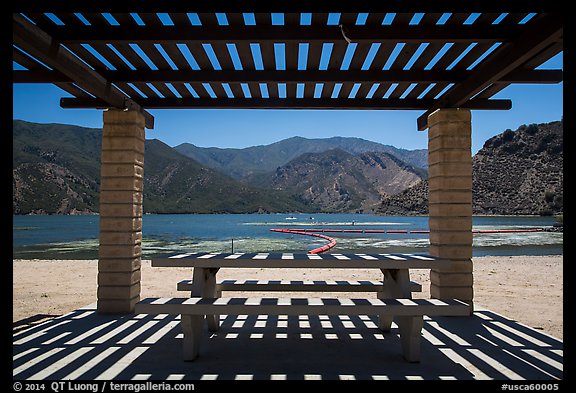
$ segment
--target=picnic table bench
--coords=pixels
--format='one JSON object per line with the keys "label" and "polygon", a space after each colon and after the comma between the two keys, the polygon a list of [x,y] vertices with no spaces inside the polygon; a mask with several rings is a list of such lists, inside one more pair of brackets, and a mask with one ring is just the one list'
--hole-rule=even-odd
{"label": "picnic table bench", "polygon": [[[184,280],[178,283],[178,290],[190,290],[191,298],[143,298],[136,306],[136,313],[181,315],[181,323],[183,334],[183,360],[194,360],[198,355],[203,329],[203,320],[207,320],[209,331],[216,331],[219,327],[219,315],[379,315],[378,326],[382,331],[390,331],[393,319],[398,326],[403,355],[409,362],[420,361],[420,345],[423,316],[469,315],[469,305],[457,299],[412,299],[411,293],[422,288],[409,280],[409,269],[445,268],[450,266],[451,261],[420,254],[336,254],[246,253],[190,253],[173,254],[152,259],[152,267],[193,267],[193,280]],[[365,269],[370,268],[380,269],[383,274],[383,281],[317,281],[247,280],[243,281],[231,280],[218,282],[215,277],[221,268]],[[376,298],[349,298],[297,297],[221,297],[222,290],[308,292],[377,292]]]}

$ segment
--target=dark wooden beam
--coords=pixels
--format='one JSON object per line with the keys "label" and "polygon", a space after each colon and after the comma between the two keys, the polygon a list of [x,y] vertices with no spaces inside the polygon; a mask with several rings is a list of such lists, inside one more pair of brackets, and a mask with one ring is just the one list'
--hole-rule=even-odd
{"label": "dark wooden beam", "polygon": [[273,2],[265,0],[251,0],[239,2],[216,2],[212,0],[196,0],[192,3],[179,0],[163,0],[160,8],[157,0],[127,0],[120,2],[116,0],[100,0],[96,2],[40,2],[33,0],[21,0],[11,5],[19,11],[58,12],[103,12],[111,9],[117,12],[170,12],[174,13],[197,12],[266,12],[287,12],[292,13],[309,12],[425,12],[556,12],[563,9],[569,5],[563,0],[530,0],[518,1],[484,0],[480,1],[474,0],[437,0],[433,1],[411,0],[394,1],[368,0],[357,2],[346,0],[318,0],[305,2],[290,0],[277,0]]}
{"label": "dark wooden beam", "polygon": [[50,70],[41,70],[36,69],[32,70],[12,70],[12,82],[15,83],[59,83],[72,82],[72,78],[65,75],[58,71]]}
{"label": "dark wooden beam", "polygon": [[152,115],[146,112],[136,103],[122,93],[103,77],[85,64],[64,48],[45,32],[20,15],[13,13],[13,44],[34,58],[71,79],[76,85],[106,103],[106,107],[110,107],[142,111],[146,120],[146,128],[152,129],[155,122]]}
{"label": "dark wooden beam", "polygon": [[[329,25],[291,26],[275,25],[263,26],[257,25],[251,26],[181,26],[127,26],[123,25],[113,26],[84,26],[52,25],[49,31],[53,38],[65,44],[70,43],[80,44],[85,43],[150,43],[155,44],[178,43],[190,41],[203,42],[249,42],[345,42],[341,27]],[[422,42],[507,42],[520,36],[524,29],[522,25],[490,25],[479,28],[473,25],[384,25],[378,26],[370,25],[360,26],[346,26],[346,36],[353,42],[373,42],[392,41],[421,43]]]}
{"label": "dark wooden beam", "polygon": [[425,130],[427,126],[427,119],[430,113],[439,108],[457,108],[485,89],[492,84],[499,81],[503,77],[532,59],[548,47],[557,44],[563,38],[563,20],[562,15],[549,14],[531,23],[531,29],[515,41],[501,46],[486,61],[481,63],[474,69],[474,73],[468,78],[453,88],[439,100],[436,106],[432,107],[417,119],[418,130]]}
{"label": "dark wooden beam", "polygon": [[530,70],[516,69],[496,81],[499,83],[508,83],[512,84],[516,83],[521,84],[553,84],[563,82],[563,70]]}
{"label": "dark wooden beam", "polygon": [[[275,98],[192,98],[142,98],[137,101],[144,107],[151,109],[169,109],[173,108],[188,109],[326,109],[349,110],[417,110],[427,108],[434,104],[434,100],[416,99],[352,99],[342,98],[338,99],[292,98],[279,99]],[[511,108],[511,100],[471,100],[461,107],[473,109],[493,109],[506,110]],[[65,108],[98,108],[106,105],[101,99],[76,98],[61,98],[60,105]]]}
{"label": "dark wooden beam", "polygon": [[[235,71],[225,70],[219,71],[197,70],[126,70],[102,71],[101,74],[111,83],[133,83],[137,82],[148,83],[300,83],[308,82],[313,83],[338,83],[342,82],[363,83],[397,83],[401,82],[418,83],[428,83],[441,82],[456,83],[464,80],[471,76],[474,71],[458,70],[416,70],[369,70],[363,71],[353,70],[339,71],[335,70],[323,71],[278,71],[274,70],[252,71]],[[498,83],[548,84],[561,82],[563,78],[563,70],[515,70],[501,78]],[[45,70],[13,70],[13,83],[45,83],[68,82],[72,81],[69,77],[57,71]]]}

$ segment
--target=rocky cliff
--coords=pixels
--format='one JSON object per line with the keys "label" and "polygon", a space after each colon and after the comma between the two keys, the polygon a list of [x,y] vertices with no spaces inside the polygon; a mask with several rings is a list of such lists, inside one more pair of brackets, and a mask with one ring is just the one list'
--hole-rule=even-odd
{"label": "rocky cliff", "polygon": [[[523,125],[514,131],[509,129],[489,139],[473,158],[473,214],[529,215],[533,214],[544,215],[563,213],[563,122],[557,121],[552,123]],[[428,190],[426,182],[423,182],[397,195],[385,198],[379,210],[380,214],[428,214],[427,199]]]}

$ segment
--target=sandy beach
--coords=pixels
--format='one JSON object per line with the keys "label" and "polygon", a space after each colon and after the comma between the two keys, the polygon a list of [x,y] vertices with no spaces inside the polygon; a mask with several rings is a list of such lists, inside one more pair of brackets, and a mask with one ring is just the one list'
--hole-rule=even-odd
{"label": "sandy beach", "polygon": [[[563,340],[563,256],[474,257],[474,301],[476,307],[489,309]],[[67,313],[96,301],[97,283],[97,260],[13,260],[13,322],[20,325],[26,320],[31,322]],[[218,279],[355,280],[381,280],[381,273],[374,269],[348,271],[328,269],[301,270],[289,269],[222,269],[218,275]],[[189,268],[151,268],[149,260],[142,260],[141,297],[169,296],[175,297],[184,295],[176,291],[176,282],[192,276]],[[411,279],[422,284],[424,290],[413,297],[429,297],[429,271],[414,270]],[[230,296],[242,294],[229,292]]]}

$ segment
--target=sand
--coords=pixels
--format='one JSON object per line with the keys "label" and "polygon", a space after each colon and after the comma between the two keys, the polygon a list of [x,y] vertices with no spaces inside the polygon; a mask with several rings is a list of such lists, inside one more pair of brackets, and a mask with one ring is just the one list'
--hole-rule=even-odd
{"label": "sand", "polygon": [[[563,340],[563,256],[474,257],[474,307],[486,308]],[[97,289],[97,260],[13,260],[13,323],[21,327],[24,322],[30,323],[54,316],[58,316],[95,302]],[[299,269],[222,269],[218,274],[218,279],[357,280],[381,280],[381,273],[374,269],[356,270],[318,269],[309,270]],[[149,260],[143,260],[142,265],[141,298],[163,296],[176,297],[185,295],[176,291],[176,282],[191,277],[191,268],[151,268]],[[424,290],[413,297],[429,297],[429,270],[412,270],[411,279],[422,284]],[[233,296],[249,294],[228,292]]]}

